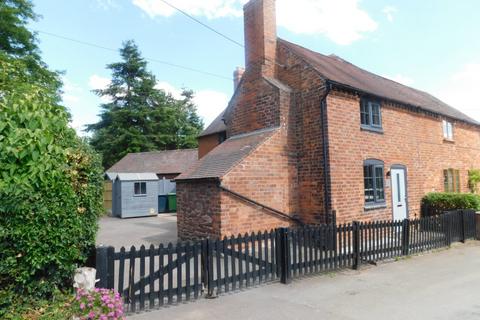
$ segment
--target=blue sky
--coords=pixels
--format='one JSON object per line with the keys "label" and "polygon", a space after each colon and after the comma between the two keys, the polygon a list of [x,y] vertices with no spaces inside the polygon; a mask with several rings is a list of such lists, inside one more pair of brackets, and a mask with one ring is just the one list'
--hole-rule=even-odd
{"label": "blue sky", "polygon": [[[431,93],[480,121],[480,103],[476,96],[480,81],[480,18],[480,0],[422,0],[385,1],[375,0],[277,0],[278,33],[280,37],[325,54],[333,53],[367,70]],[[43,18],[31,25],[33,29],[118,50],[124,40],[134,39],[145,57],[198,69],[222,76],[216,77],[172,67],[153,61],[149,62],[149,68],[156,75],[160,86],[176,95],[183,87],[195,90],[197,105],[206,125],[225,107],[233,91],[232,73],[236,66],[244,66],[243,49],[208,30],[157,0],[34,0],[35,9]],[[72,126],[80,132],[84,124],[96,122],[101,100],[90,91],[105,85],[111,75],[105,65],[119,60],[119,53],[70,41],[39,32],[40,44],[44,59],[52,69],[65,71],[64,104],[71,109],[73,117]],[[243,42],[242,0],[170,0],[171,3],[239,42]]]}

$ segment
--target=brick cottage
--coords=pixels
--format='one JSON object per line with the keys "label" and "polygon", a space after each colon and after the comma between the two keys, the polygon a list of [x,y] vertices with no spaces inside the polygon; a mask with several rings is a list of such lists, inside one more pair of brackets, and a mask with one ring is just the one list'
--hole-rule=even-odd
{"label": "brick cottage", "polygon": [[325,56],[276,37],[275,0],[252,0],[244,6],[246,71],[236,70],[235,77],[240,80],[228,107],[199,138],[200,160],[189,170],[177,178],[178,218],[179,238],[220,237],[301,223],[312,224],[326,222],[335,214],[337,222],[414,218],[420,216],[420,200],[427,192],[438,191],[468,192],[468,170],[480,166],[480,127],[479,123],[427,93],[400,84],[364,70],[334,55]]}

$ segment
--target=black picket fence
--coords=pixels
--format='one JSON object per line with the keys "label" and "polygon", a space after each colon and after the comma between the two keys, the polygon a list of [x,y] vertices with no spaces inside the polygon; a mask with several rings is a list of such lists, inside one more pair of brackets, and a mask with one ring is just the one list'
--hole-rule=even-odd
{"label": "black picket fence", "polygon": [[337,225],[329,224],[310,226],[299,228],[282,228],[261,233],[241,235],[220,240],[208,239],[192,242],[145,247],[141,246],[139,250],[132,246],[129,251],[122,247],[118,253],[113,247],[100,247],[96,249],[97,286],[115,289],[120,292],[129,312],[133,312],[156,308],[198,298],[202,296],[212,297],[222,293],[239,290],[272,281],[287,283],[300,276],[348,268],[356,269],[363,263],[370,263],[449,246],[453,242],[476,238],[475,212],[468,210],[457,210],[440,215],[413,220],[393,221],[358,222]]}

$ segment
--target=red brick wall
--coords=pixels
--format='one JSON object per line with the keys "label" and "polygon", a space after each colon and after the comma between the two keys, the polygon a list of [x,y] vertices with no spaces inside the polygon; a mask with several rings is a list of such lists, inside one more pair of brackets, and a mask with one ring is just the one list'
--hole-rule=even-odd
{"label": "red brick wall", "polygon": [[177,181],[176,189],[177,199],[177,227],[178,237],[183,240],[211,237],[220,237],[220,231],[220,191],[215,180],[200,180],[196,181]]}
{"label": "red brick wall", "polygon": [[420,213],[420,202],[425,193],[436,191],[444,191],[443,180],[443,170],[450,168],[459,169],[461,174],[461,191],[468,192],[468,170],[480,166],[480,131],[471,126],[456,122],[454,129],[454,143],[443,141],[442,119],[433,117],[399,108],[390,104],[382,103],[382,118],[383,134],[360,130],[359,96],[334,91],[329,94],[327,102],[328,118],[329,153],[332,187],[332,204],[337,213],[338,223],[356,220],[392,219],[391,190],[389,186],[385,188],[386,198],[386,208],[366,211],[364,209],[363,160],[373,158],[384,161],[386,174],[394,163],[407,166],[407,186],[410,218],[418,217]]}
{"label": "red brick wall", "polygon": [[276,27],[276,23],[275,0],[258,0],[251,1],[244,6],[244,16],[245,52],[246,68],[258,78],[260,74],[271,77],[273,77],[276,53],[276,44],[277,40]]}
{"label": "red brick wall", "polygon": [[[222,179],[222,185],[233,191],[260,203],[290,215],[298,212],[298,197],[296,177],[296,167],[289,165],[292,160],[286,141],[287,137],[285,128],[279,128],[276,133],[254,151]],[[289,225],[291,220],[281,217],[242,200],[226,192],[222,192],[221,203],[221,236],[262,230],[261,231]]]}
{"label": "red brick wall", "polygon": [[212,135],[203,136],[198,138],[198,157],[199,159],[206,155],[208,153],[218,145],[219,145],[219,135],[217,134],[210,134]]}
{"label": "red brick wall", "polygon": [[236,95],[232,100],[230,110],[226,117],[227,133],[228,137],[265,128],[280,126],[280,114],[278,96],[277,91],[279,90],[262,78],[252,78],[248,71],[243,75],[244,79],[241,83]]}
{"label": "red brick wall", "polygon": [[325,83],[314,70],[279,43],[278,50],[278,61],[284,68],[277,67],[277,75],[279,80],[291,87],[295,91],[294,105],[292,105],[291,110],[295,139],[291,142],[298,156],[297,166],[298,170],[298,178],[299,216],[305,223],[319,223],[325,221],[325,211],[324,168],[321,102],[325,94]]}

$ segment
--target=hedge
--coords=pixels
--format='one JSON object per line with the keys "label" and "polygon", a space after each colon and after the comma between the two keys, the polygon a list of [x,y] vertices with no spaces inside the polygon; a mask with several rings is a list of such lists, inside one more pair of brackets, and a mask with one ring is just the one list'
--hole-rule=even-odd
{"label": "hedge", "polygon": [[68,126],[69,114],[58,102],[57,95],[48,87],[31,80],[21,62],[11,60],[0,54],[0,236],[0,319],[2,310],[12,304],[20,296],[36,299],[48,298],[59,288],[70,287],[74,269],[85,261],[91,247],[95,245],[98,218],[102,211],[102,173],[101,160],[86,143],[76,136],[75,131]]}
{"label": "hedge", "polygon": [[467,209],[480,210],[480,196],[475,194],[469,193],[428,193],[422,200],[422,215],[427,216],[444,213],[444,211],[460,209]]}

